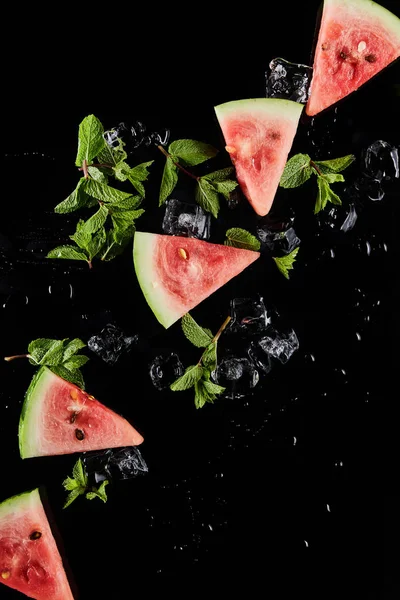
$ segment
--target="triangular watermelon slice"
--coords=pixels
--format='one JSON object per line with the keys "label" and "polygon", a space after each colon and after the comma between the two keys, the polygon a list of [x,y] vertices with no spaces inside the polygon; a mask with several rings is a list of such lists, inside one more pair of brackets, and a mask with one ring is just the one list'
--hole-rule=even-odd
{"label": "triangular watermelon slice", "polygon": [[26,458],[50,455],[56,455],[118,447],[140,445],[144,438],[124,419],[78,387],[56,375],[46,367],[42,367],[34,377],[26,394],[19,425],[19,443],[21,458]]}
{"label": "triangular watermelon slice", "polygon": [[258,215],[265,216],[269,211],[273,202],[279,183],[297,128],[303,105],[289,100],[264,98],[228,102],[215,107],[215,111],[224,136],[227,150],[235,167],[237,179],[244,194]]}
{"label": "triangular watermelon slice", "polygon": [[61,557],[54,538],[40,498],[39,491],[35,490],[12,497],[0,504],[0,582],[36,600],[74,600],[64,569]]}
{"label": "triangular watermelon slice", "polygon": [[193,238],[137,232],[134,238],[134,264],[137,277],[144,295],[150,307],[161,324],[167,328],[256,260],[261,255],[257,252],[207,242]]}
{"label": "triangular watermelon slice", "polygon": [[324,0],[323,11],[315,53],[310,95],[306,108],[307,115],[315,115],[356,90],[393,61],[400,56],[400,19],[383,7],[369,0]]}

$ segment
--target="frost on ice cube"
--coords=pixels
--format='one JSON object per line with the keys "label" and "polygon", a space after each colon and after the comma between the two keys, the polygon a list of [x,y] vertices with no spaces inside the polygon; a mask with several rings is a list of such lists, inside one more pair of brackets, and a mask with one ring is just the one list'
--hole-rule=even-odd
{"label": "frost on ice cube", "polygon": [[240,331],[247,334],[262,332],[267,329],[271,322],[271,314],[267,311],[263,299],[260,295],[258,298],[235,298],[231,300],[230,305],[231,323],[230,321],[229,330],[235,332]]}
{"label": "frost on ice cube", "polygon": [[268,335],[258,340],[258,345],[265,353],[284,364],[290,359],[293,354],[299,347],[299,342],[296,334],[293,329],[285,333],[279,332],[272,328],[270,328]]}
{"label": "frost on ice cube", "polygon": [[138,336],[126,336],[120,328],[113,324],[107,324],[101,331],[100,333],[91,337],[88,341],[88,348],[97,355],[105,362],[111,365],[115,364],[123,352],[127,350],[138,341]]}
{"label": "frost on ice cube", "polygon": [[141,454],[140,450],[136,446],[128,447],[108,449],[104,451],[85,453],[82,458],[84,469],[89,479],[89,483],[98,484],[105,480],[123,480],[133,478],[148,472],[148,467]]}
{"label": "frost on ice cube", "polygon": [[170,199],[166,204],[165,212],[162,227],[164,234],[192,237],[204,240],[208,240],[210,236],[211,216],[204,211],[199,205],[183,202],[176,199]]}
{"label": "frost on ice cube", "polygon": [[270,72],[266,71],[266,96],[269,98],[278,98],[290,100],[302,103],[306,103],[309,96],[309,90],[312,74],[312,68],[308,66],[289,62],[281,58],[274,58],[269,65]]}
{"label": "frost on ice cube", "polygon": [[257,370],[248,358],[243,358],[229,357],[220,361],[217,368],[212,374],[213,379],[217,384],[226,388],[224,395],[232,399],[244,397],[256,386],[259,380],[259,374]]}
{"label": "frost on ice cube", "polygon": [[150,370],[149,372],[152,383],[157,389],[161,391],[168,388],[176,379],[183,375],[184,371],[184,368],[181,361],[176,353],[169,353],[160,355],[154,358],[150,365]]}
{"label": "frost on ice cube", "polygon": [[380,182],[383,180],[392,180],[400,177],[399,164],[399,153],[397,148],[382,140],[378,140],[368,146],[368,147],[363,154],[363,172],[369,177]]}
{"label": "frost on ice cube", "polygon": [[278,231],[270,229],[268,225],[260,223],[257,229],[257,236],[266,248],[274,254],[280,256],[290,254],[294,249],[300,245],[301,241],[297,236],[293,226],[284,231]]}

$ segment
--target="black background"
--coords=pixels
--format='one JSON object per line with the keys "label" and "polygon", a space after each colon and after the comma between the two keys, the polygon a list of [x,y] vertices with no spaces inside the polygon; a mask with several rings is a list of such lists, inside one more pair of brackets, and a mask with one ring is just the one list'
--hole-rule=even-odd
{"label": "black background", "polygon": [[[396,534],[398,454],[393,404],[398,394],[392,386],[396,332],[394,289],[399,187],[389,185],[383,202],[365,204],[354,230],[342,237],[319,232],[312,212],[315,188],[278,193],[276,203],[294,206],[302,248],[289,283],[263,258],[193,311],[194,318],[215,331],[228,313],[230,298],[261,293],[267,305],[275,305],[298,334],[301,348],[288,364],[274,370],[249,399],[224,400],[196,412],[190,393],[157,392],[147,374],[149,360],[162,351],[177,351],[186,365],[197,357],[176,326],[165,332],[150,312],[138,288],[129,251],[111,264],[97,265],[90,273],[83,265],[50,264],[39,257],[73,232],[77,216],[55,216],[51,209],[71,191],[77,176],[74,164],[77,127],[84,116],[94,112],[108,129],[121,121],[143,120],[150,128],[169,127],[173,138],[190,137],[224,147],[212,106],[228,100],[264,96],[265,70],[274,56],[309,64],[319,2],[264,7],[262,14],[253,6],[217,14],[215,8],[172,5],[162,15],[155,5],[128,16],[122,9],[87,7],[51,14],[9,15],[3,45],[3,183],[0,232],[10,243],[0,276],[0,355],[24,352],[30,340],[39,337],[80,337],[85,340],[110,319],[149,343],[149,348],[126,355],[112,368],[93,356],[84,371],[88,391],[131,420],[146,438],[142,450],[150,470],[148,477],[112,486],[107,504],[80,499],[63,512],[62,479],[71,471],[75,456],[20,461],[16,434],[21,402],[33,372],[30,364],[0,364],[0,440],[2,456],[1,498],[43,484],[82,600],[99,597],[130,598],[139,590],[192,594],[204,586],[209,594],[246,588],[246,595],[288,599],[293,594],[332,597],[338,593],[373,598],[396,598]],[[354,152],[358,158],[363,148],[377,138],[399,145],[398,123],[399,103],[393,84],[399,82],[398,63],[339,105],[335,124],[332,110],[318,117],[322,129],[331,127],[323,146],[332,157]],[[245,202],[232,212],[224,206],[210,240],[220,243],[228,225],[255,227],[257,220]],[[139,230],[161,232],[162,209],[156,208],[159,165],[155,167]],[[303,118],[292,151],[312,152],[309,120]],[[0,597],[17,598],[19,594],[2,587]],[[383,4],[400,15],[397,1]],[[384,550],[384,514],[388,539]],[[214,164],[228,164],[222,155]]]}

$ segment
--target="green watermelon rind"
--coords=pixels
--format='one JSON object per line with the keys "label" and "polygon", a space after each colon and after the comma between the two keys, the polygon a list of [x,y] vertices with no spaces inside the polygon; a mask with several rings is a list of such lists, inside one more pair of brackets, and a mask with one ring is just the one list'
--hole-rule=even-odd
{"label": "green watermelon rind", "polygon": [[245,112],[250,118],[252,113],[256,114],[260,113],[264,115],[269,114],[274,117],[279,118],[291,118],[297,122],[304,107],[303,104],[289,100],[272,98],[251,98],[227,102],[214,107],[218,120],[228,117],[232,115],[240,114],[241,111]]}
{"label": "green watermelon rind", "polygon": [[134,236],[133,257],[135,272],[143,294],[149,306],[160,323],[166,328],[173,324],[177,319],[177,311],[168,308],[169,298],[164,292],[162,286],[154,287],[154,283],[159,279],[158,275],[153,266],[154,247],[156,239],[153,234],[149,233],[136,231]]}
{"label": "green watermelon rind", "polygon": [[370,0],[324,0],[324,6],[329,7],[333,9],[348,6],[350,9],[355,8],[362,9],[364,15],[370,18],[378,18],[383,25],[384,25],[397,36],[400,36],[400,19],[386,8]]}
{"label": "green watermelon rind", "polygon": [[9,516],[10,510],[14,513],[21,513],[28,509],[32,508],[32,502],[38,505],[42,505],[38,488],[35,489],[13,496],[7,499],[0,503],[0,519],[6,516]]}
{"label": "green watermelon rind", "polygon": [[41,397],[41,388],[46,386],[47,378],[51,371],[45,367],[41,367],[34,375],[25,396],[20,418],[18,431],[20,455],[22,459],[29,458],[35,455],[35,449],[33,446],[33,441],[36,437],[34,432],[35,418],[34,420],[35,408],[40,414],[41,406],[41,402],[36,401],[36,396]]}

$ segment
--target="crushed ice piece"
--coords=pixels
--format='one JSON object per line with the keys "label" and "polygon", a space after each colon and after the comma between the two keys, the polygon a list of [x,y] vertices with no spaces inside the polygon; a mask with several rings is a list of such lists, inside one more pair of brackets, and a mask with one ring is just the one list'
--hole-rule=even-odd
{"label": "crushed ice piece", "polygon": [[352,203],[347,206],[333,206],[328,210],[320,211],[317,216],[317,221],[320,227],[324,228],[328,228],[336,232],[341,231],[345,233],[353,229],[356,223],[358,216],[355,205],[356,204]]}
{"label": "crushed ice piece", "polygon": [[312,74],[312,68],[308,66],[287,61],[281,58],[275,58],[269,64],[270,72],[266,71],[266,96],[269,98],[279,98],[286,99],[302,103],[306,103],[309,96],[309,90]]}
{"label": "crushed ice piece", "polygon": [[247,351],[250,359],[256,368],[261,371],[265,374],[267,374],[271,371],[272,367],[271,359],[269,354],[264,351],[260,346],[257,341],[252,341],[249,346]]}
{"label": "crushed ice piece", "polygon": [[293,354],[299,347],[299,341],[295,332],[293,329],[285,333],[277,332],[272,326],[269,331],[269,335],[258,340],[258,344],[263,351],[284,364],[290,359]]}
{"label": "crushed ice piece", "polygon": [[355,180],[354,185],[355,189],[359,192],[366,196],[372,201],[380,201],[384,199],[385,193],[380,180],[372,178],[368,176],[361,176]]}
{"label": "crushed ice piece", "polygon": [[259,374],[257,370],[248,358],[244,358],[228,357],[219,362],[216,370],[212,372],[211,376],[216,383],[226,388],[224,395],[232,399],[244,397],[247,394],[256,386],[259,380]]}
{"label": "crushed ice piece", "polygon": [[300,245],[301,241],[297,236],[293,227],[291,227],[285,231],[275,231],[270,229],[264,225],[257,227],[257,236],[264,245],[269,250],[273,253],[280,255],[284,254],[285,255],[290,254],[294,249]]}
{"label": "crushed ice piece", "polygon": [[229,330],[236,332],[239,331],[246,333],[258,333],[266,330],[271,323],[272,315],[272,311],[267,311],[262,297],[255,298],[235,298],[230,301],[230,310],[231,320],[229,326]]}
{"label": "crushed ice piece", "polygon": [[88,348],[97,355],[105,362],[111,365],[115,364],[123,352],[127,350],[138,341],[138,336],[126,336],[120,328],[112,324],[107,324],[101,331],[100,333],[91,337],[88,341]]}
{"label": "crushed ice piece", "polygon": [[199,205],[183,202],[176,199],[170,199],[166,204],[165,212],[162,227],[164,234],[192,237],[204,240],[208,240],[210,236],[211,220],[211,215],[206,213]]}
{"label": "crushed ice piece", "polygon": [[363,168],[364,174],[371,178],[380,182],[383,180],[392,180],[400,177],[399,162],[399,153],[397,148],[382,140],[378,140],[369,145],[363,154]]}
{"label": "crushed ice piece", "polygon": [[150,370],[149,372],[152,383],[159,391],[166,389],[178,378],[184,374],[184,368],[177,354],[172,352],[172,353],[160,355],[154,358],[150,365]]}
{"label": "crushed ice piece", "polygon": [[82,460],[84,469],[90,481],[98,484],[105,480],[124,480],[136,477],[148,472],[148,467],[141,454],[140,450],[135,446],[129,447],[113,448],[102,451],[89,452],[82,455]]}

